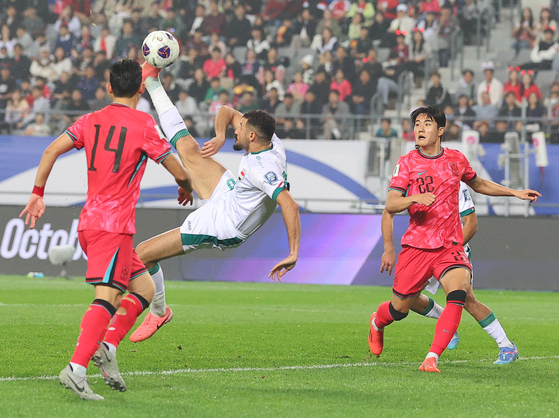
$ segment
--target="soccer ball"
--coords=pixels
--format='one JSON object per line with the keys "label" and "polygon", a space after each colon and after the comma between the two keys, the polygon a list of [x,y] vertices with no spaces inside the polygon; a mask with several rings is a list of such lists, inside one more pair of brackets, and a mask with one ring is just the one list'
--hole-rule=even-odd
{"label": "soccer ball", "polygon": [[162,68],[166,67],[175,62],[179,55],[180,49],[179,43],[173,35],[165,31],[154,31],[145,38],[142,46],[142,50],[144,58],[149,64],[155,67]]}

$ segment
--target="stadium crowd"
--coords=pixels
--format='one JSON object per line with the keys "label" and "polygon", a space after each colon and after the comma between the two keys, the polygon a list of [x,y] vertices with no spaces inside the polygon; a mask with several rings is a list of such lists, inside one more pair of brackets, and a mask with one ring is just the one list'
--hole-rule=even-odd
{"label": "stadium crowd", "polygon": [[[559,117],[559,83],[537,86],[538,71],[556,69],[559,73],[559,45],[556,41],[554,9],[543,9],[536,19],[528,6],[511,34],[511,47],[518,55],[524,49],[530,49],[529,61],[509,68],[508,79],[498,79],[493,63],[487,61],[481,69],[464,70],[457,88],[442,85],[437,68],[449,66],[453,36],[460,31],[466,45],[477,42],[477,23],[492,15],[493,5],[490,0],[386,0],[378,1],[352,0],[215,0],[195,2],[191,0],[0,0],[0,131],[36,135],[55,135],[63,131],[78,114],[100,109],[110,103],[105,87],[111,62],[127,57],[142,61],[141,43],[146,34],[155,30],[171,31],[181,43],[180,60],[162,74],[162,82],[193,134],[204,137],[212,134],[212,115],[222,106],[232,106],[243,112],[258,108],[278,115],[278,134],[284,138],[316,138],[339,139],[351,137],[348,133],[364,128],[372,111],[380,115],[394,104],[393,95],[400,93],[402,73],[412,74],[417,86],[430,82],[426,97],[414,105],[433,104],[443,108],[449,120],[448,138],[457,138],[462,127],[479,129],[482,142],[501,142],[505,131],[521,128],[512,119],[520,117],[523,99],[529,103],[525,115],[544,124],[550,107],[552,117]],[[410,122],[396,121],[402,137],[412,141]],[[152,107],[147,93],[137,107],[151,113]],[[384,123],[377,134],[383,136],[396,133]],[[483,72],[484,80],[476,83],[475,72]]]}

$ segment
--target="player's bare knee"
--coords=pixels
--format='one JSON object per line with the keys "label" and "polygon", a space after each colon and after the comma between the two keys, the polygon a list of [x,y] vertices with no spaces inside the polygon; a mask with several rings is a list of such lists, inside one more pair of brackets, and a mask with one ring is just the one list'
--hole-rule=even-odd
{"label": "player's bare knee", "polygon": [[150,256],[149,255],[149,247],[148,241],[143,241],[137,246],[135,250],[142,263],[149,269],[153,267],[156,263],[157,262],[156,260],[152,260]]}

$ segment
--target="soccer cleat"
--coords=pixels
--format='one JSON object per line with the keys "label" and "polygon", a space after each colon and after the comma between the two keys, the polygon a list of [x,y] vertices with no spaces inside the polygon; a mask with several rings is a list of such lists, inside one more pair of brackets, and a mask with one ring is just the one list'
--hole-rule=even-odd
{"label": "soccer cleat", "polygon": [[419,369],[419,371],[440,373],[440,371],[437,367],[437,360],[433,357],[429,357],[431,358],[426,358],[421,365]]}
{"label": "soccer cleat", "polygon": [[173,314],[172,310],[167,306],[165,315],[162,317],[155,316],[150,311],[142,323],[134,332],[130,337],[130,340],[135,343],[138,342],[143,341],[149,338],[162,326],[168,323],[172,320]]}
{"label": "soccer cleat", "polygon": [[517,347],[513,342],[513,347],[504,347],[500,348],[500,351],[498,359],[492,364],[507,364],[511,363],[519,357],[519,352]]}
{"label": "soccer cleat", "polygon": [[384,329],[377,330],[373,324],[373,322],[376,317],[377,312],[374,312],[371,317],[370,333],[368,339],[369,346],[372,353],[379,357],[383,350],[383,339]]}
{"label": "soccer cleat", "polygon": [[458,333],[456,332],[449,343],[447,347],[448,350],[452,350],[456,348],[457,348],[458,344],[459,344],[460,340]]}
{"label": "soccer cleat", "polygon": [[141,67],[142,67],[142,82],[145,82],[146,78],[150,77],[154,78],[158,78],[161,69],[153,66],[148,63],[149,62],[144,62]]}
{"label": "soccer cleat", "polygon": [[59,377],[60,384],[64,385],[68,389],[72,390],[76,395],[85,400],[105,400],[102,396],[94,393],[90,388],[88,380],[85,376],[81,377],[73,373],[71,366],[68,365],[60,372]]}
{"label": "soccer cleat", "polygon": [[115,354],[112,354],[104,343],[102,342],[92,358],[94,364],[98,367],[105,382],[109,386],[114,390],[123,392],[126,391],[126,385],[120,374]]}

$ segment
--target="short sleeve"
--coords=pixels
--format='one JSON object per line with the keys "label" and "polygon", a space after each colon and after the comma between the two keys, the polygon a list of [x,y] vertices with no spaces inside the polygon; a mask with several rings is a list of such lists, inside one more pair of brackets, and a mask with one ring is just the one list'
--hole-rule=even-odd
{"label": "short sleeve", "polygon": [[403,156],[399,158],[398,162],[394,168],[391,180],[390,182],[389,191],[392,190],[397,191],[405,195],[407,192],[410,180],[409,175],[409,169],[406,157],[407,156]]}
{"label": "short sleeve", "polygon": [[469,184],[470,183],[474,181],[477,177],[477,175],[475,171],[474,171],[466,157],[462,154],[462,157],[464,161],[464,165],[465,169],[461,178],[461,182],[462,181]]}
{"label": "short sleeve", "polygon": [[460,184],[459,207],[460,217],[463,217],[475,212],[475,208],[474,203],[467,187],[462,181]]}
{"label": "short sleeve", "polygon": [[80,117],[72,126],[65,130],[65,133],[70,137],[73,142],[75,149],[82,149],[85,144],[85,138],[87,123],[90,114],[87,114]]}
{"label": "short sleeve", "polygon": [[255,187],[265,192],[272,200],[276,201],[277,197],[283,190],[288,188],[288,185],[285,173],[278,164],[267,164],[260,167],[253,166],[253,170],[251,174],[251,181]]}
{"label": "short sleeve", "polygon": [[154,119],[150,116],[146,124],[145,133],[145,140],[143,145],[143,149],[149,158],[159,164],[165,160],[172,152],[171,147],[160,131]]}

